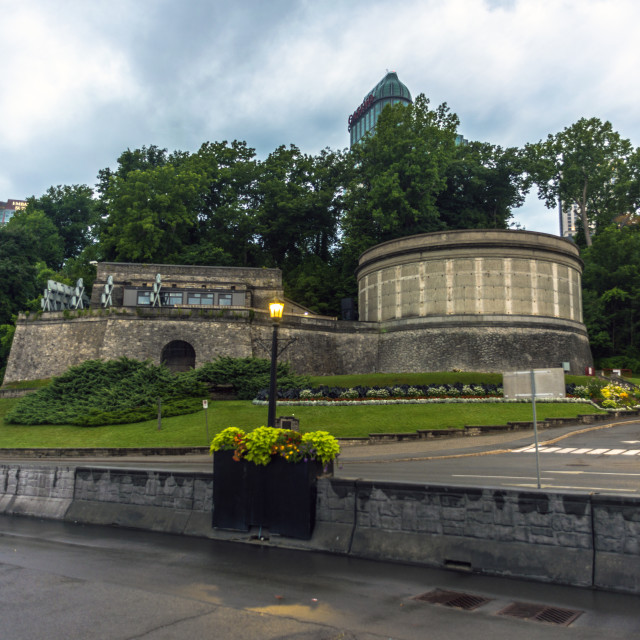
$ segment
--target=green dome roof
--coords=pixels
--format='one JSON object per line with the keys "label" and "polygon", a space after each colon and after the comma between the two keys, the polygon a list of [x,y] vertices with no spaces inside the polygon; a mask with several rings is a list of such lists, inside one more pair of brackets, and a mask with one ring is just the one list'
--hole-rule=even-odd
{"label": "green dome roof", "polygon": [[399,98],[411,101],[412,99],[409,89],[399,80],[396,72],[388,72],[385,76],[374,88],[370,93],[374,95],[374,100],[377,100],[385,98]]}

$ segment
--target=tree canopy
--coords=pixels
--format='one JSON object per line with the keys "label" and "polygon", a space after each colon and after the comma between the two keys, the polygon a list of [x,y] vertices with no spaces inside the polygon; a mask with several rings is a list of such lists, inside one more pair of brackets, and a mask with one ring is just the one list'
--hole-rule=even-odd
{"label": "tree canopy", "polygon": [[613,128],[610,122],[594,118],[582,118],[574,124],[540,142],[526,146],[531,178],[538,186],[539,196],[549,208],[557,206],[559,201],[565,209],[574,204],[578,204],[586,246],[591,246],[591,228],[598,230],[609,225],[617,215],[626,213],[632,205],[630,190],[632,178],[627,163],[632,157],[633,148],[629,140],[622,138]]}

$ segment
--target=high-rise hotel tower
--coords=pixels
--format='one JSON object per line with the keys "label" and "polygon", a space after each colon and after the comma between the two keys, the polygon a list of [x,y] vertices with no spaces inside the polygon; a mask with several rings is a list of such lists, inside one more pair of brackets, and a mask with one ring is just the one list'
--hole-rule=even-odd
{"label": "high-rise hotel tower", "polygon": [[373,129],[384,106],[388,104],[392,105],[397,103],[410,104],[412,99],[409,89],[399,80],[396,72],[388,72],[385,76],[365,97],[362,103],[348,119],[348,129],[350,133],[350,145],[352,146],[356,143],[369,131]]}

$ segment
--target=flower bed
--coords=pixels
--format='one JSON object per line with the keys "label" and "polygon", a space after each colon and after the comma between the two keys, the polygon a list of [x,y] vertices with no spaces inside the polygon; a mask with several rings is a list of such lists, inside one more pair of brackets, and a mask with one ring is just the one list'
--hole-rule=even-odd
{"label": "flower bed", "polygon": [[[348,400],[332,399],[328,398],[307,400],[277,400],[277,406],[337,406],[360,405],[383,405],[406,404],[451,404],[480,403],[531,403],[530,399],[523,398],[507,399],[500,397],[494,398],[397,398],[379,399],[367,398]],[[570,398],[536,398],[536,403],[567,403],[590,404],[598,408],[604,408],[592,400],[583,398],[568,397]],[[252,403],[259,406],[267,406],[269,402],[255,399]]]}

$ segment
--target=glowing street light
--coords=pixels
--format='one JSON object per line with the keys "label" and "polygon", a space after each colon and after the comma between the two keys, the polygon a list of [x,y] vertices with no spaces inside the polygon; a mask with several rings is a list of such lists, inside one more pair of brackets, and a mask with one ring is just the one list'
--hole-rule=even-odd
{"label": "glowing street light", "polygon": [[270,378],[268,416],[267,424],[271,427],[275,427],[275,420],[277,393],[277,375],[278,335],[278,327],[283,315],[284,305],[280,300],[274,299],[269,305],[269,310],[273,325]]}

